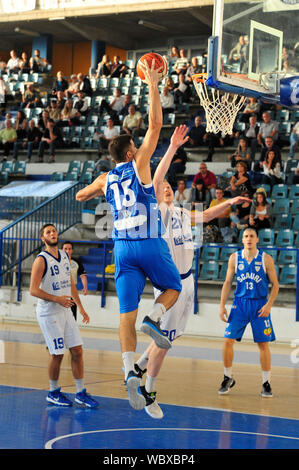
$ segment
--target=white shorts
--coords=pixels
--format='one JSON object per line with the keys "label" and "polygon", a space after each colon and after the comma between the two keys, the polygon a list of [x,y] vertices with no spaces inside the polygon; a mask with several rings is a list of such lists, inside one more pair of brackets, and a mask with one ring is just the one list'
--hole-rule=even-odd
{"label": "white shorts", "polygon": [[[182,285],[182,289],[176,302],[166,313],[162,316],[160,324],[161,329],[165,332],[169,339],[172,341],[180,336],[184,333],[189,316],[193,312],[194,306],[194,279],[192,273],[188,278],[181,280]],[[162,293],[158,289],[154,289],[155,299]]]}
{"label": "white shorts", "polygon": [[42,316],[36,315],[41,329],[45,339],[46,344],[51,355],[61,355],[65,353],[67,349],[83,344],[79,328],[73,315],[71,309],[65,309],[65,312],[52,315]]}

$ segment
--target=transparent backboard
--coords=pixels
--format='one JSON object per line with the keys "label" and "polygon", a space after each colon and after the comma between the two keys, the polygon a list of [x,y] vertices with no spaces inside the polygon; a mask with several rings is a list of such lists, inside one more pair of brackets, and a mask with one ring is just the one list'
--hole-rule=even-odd
{"label": "transparent backboard", "polygon": [[215,0],[214,13],[213,36],[210,42],[208,70],[208,76],[225,85],[228,91],[230,86],[255,92],[259,95],[275,93],[275,85],[277,77],[281,78],[299,75],[299,0],[268,0],[243,2],[231,0]]}

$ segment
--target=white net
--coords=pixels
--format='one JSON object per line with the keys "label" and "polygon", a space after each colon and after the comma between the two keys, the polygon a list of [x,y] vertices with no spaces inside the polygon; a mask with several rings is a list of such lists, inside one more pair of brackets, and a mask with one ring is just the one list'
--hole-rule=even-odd
{"label": "white net", "polygon": [[233,126],[236,118],[239,111],[245,103],[246,97],[230,93],[223,93],[216,89],[212,88],[208,91],[206,86],[202,79],[198,80],[198,75],[194,75],[192,78],[196,90],[200,99],[200,103],[204,108],[206,116],[206,131],[216,134],[220,132],[224,135],[228,134],[229,135],[233,133]]}

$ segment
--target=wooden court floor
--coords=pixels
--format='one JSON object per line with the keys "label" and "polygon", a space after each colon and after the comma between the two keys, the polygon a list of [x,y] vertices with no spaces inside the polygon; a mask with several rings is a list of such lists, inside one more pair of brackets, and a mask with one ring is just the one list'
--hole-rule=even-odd
{"label": "wooden court floor", "polygon": [[[261,385],[261,374],[257,355],[252,363],[235,362],[233,369],[236,385],[227,396],[219,396],[217,391],[223,378],[223,367],[221,359],[222,339],[215,339],[186,336],[177,340],[173,346],[171,356],[167,356],[157,381],[157,398],[159,403],[229,410],[239,412],[286,418],[299,419],[299,366],[291,363],[290,356],[292,350],[290,345],[276,343],[271,345],[272,357],[283,359],[283,366],[272,366],[272,386],[274,397],[269,399],[260,397]],[[13,340],[9,340],[11,333],[35,335],[40,334],[39,326],[34,324],[0,322],[0,333],[9,339],[4,341],[5,347],[5,361],[0,364],[0,381],[1,385],[48,390],[48,375],[47,370],[49,355],[44,343],[40,344]],[[93,340],[94,348],[84,349],[85,377],[85,384],[89,393],[99,396],[119,398],[127,398],[127,393],[123,382],[122,364],[117,331],[110,330],[89,329],[85,327],[81,329],[83,340]],[[74,393],[75,389],[70,364],[70,356],[68,352],[63,359],[60,380],[62,391]],[[257,352],[257,346],[250,342],[243,342],[235,345],[235,352]],[[145,349],[149,340],[143,335],[138,333],[138,344]],[[176,357],[175,347],[184,346],[187,353],[185,357]],[[216,353],[218,360],[201,359],[201,354],[203,350],[214,358]],[[188,348],[198,349],[198,357],[188,357]],[[112,350],[105,350],[100,344],[109,341],[113,346]]]}

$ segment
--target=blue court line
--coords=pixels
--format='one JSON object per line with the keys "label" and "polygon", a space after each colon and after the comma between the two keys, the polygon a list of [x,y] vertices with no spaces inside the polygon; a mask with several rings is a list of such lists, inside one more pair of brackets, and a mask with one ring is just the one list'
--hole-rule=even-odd
{"label": "blue court line", "polygon": [[[221,349],[183,346],[173,344],[173,346],[168,352],[168,356],[173,357],[180,357],[194,359],[206,360],[222,362],[222,354]],[[43,336],[41,333],[20,332],[11,330],[0,331],[0,340],[12,342],[18,342],[36,344],[45,344]],[[119,340],[88,338],[83,336],[84,349],[101,350],[120,352]],[[253,364],[259,364],[259,356],[258,347],[256,346],[256,352],[235,350],[234,355],[234,363]],[[292,368],[299,368],[299,363],[292,363],[289,355],[277,354],[271,352],[271,362],[273,366]],[[141,354],[145,350],[149,343],[141,342],[137,343],[136,353]],[[292,350],[290,348],[290,355]]]}
{"label": "blue court line", "polygon": [[[0,428],[0,449],[42,449],[46,448],[59,449],[257,449],[299,449],[299,420],[265,416],[219,410],[173,405],[161,405],[164,412],[164,417],[161,421],[150,418],[144,411],[136,411],[131,408],[127,399],[97,397],[100,404],[98,409],[88,410],[75,405],[69,408],[61,408],[54,405],[47,405],[45,399],[47,391],[5,386],[0,386],[1,413]],[[67,394],[73,400],[75,395]]]}

